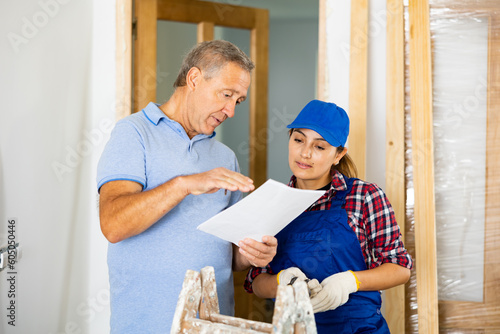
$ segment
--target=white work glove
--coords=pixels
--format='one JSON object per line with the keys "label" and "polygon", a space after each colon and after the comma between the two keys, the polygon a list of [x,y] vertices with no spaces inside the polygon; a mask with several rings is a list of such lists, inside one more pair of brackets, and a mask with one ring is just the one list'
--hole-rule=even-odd
{"label": "white work glove", "polygon": [[[277,276],[277,280],[278,284],[284,286],[292,284],[298,280],[306,282],[309,290],[310,297],[314,297],[321,289],[322,291],[322,287],[317,279],[311,279],[313,280],[308,279],[306,275],[297,267],[292,267],[280,271]],[[293,278],[296,277],[296,279]]]}
{"label": "white work glove", "polygon": [[312,298],[316,296],[322,289],[323,288],[322,286],[317,279],[314,279],[307,281],[308,291],[309,289],[309,294],[310,298]]}
{"label": "white work glove", "polygon": [[330,310],[333,310],[347,302],[349,298],[349,294],[357,291],[359,287],[359,282],[352,271],[347,271],[332,275],[324,279],[321,283],[322,288],[315,296],[311,296],[311,304],[312,304],[314,313],[322,312]]}
{"label": "white work glove", "polygon": [[[282,270],[278,273],[277,278],[278,285],[282,285],[285,286],[298,280],[301,281],[305,281],[308,279],[306,276],[299,268],[295,267],[291,267],[284,270]],[[292,280],[295,276],[297,278],[292,282]]]}

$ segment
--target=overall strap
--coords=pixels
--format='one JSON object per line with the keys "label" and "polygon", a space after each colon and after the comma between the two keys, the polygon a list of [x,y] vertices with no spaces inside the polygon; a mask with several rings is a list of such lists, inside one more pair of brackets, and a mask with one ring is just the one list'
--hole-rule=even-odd
{"label": "overall strap", "polygon": [[360,179],[354,178],[348,178],[344,176],[346,184],[346,189],[344,190],[336,191],[331,200],[332,204],[332,207],[336,207],[341,208],[345,207],[345,199],[347,195],[351,192],[352,188],[354,182]]}

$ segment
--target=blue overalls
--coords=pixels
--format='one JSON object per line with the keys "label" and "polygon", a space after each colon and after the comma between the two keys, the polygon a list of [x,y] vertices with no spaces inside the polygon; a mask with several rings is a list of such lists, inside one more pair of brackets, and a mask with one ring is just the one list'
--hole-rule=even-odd
{"label": "blue overalls", "polygon": [[[349,225],[346,210],[342,207],[345,203],[345,198],[351,189],[354,179],[346,177],[347,187],[346,191],[337,191],[333,196],[330,210],[304,212],[276,235],[278,242],[277,254],[269,265],[275,273],[290,267],[299,267],[309,279],[316,278],[320,283],[327,277],[337,273],[349,270],[358,271],[367,269],[358,239],[356,235]],[[380,311],[381,303],[380,291],[360,291],[350,294],[348,302],[334,310],[314,314],[318,333],[390,333],[387,324]]]}

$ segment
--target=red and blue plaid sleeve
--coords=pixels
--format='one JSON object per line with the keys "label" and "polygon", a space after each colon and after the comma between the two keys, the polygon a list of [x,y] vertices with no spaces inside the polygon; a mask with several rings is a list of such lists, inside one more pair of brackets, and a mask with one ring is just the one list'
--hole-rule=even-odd
{"label": "red and blue plaid sleeve", "polygon": [[267,265],[267,266],[263,268],[259,267],[251,267],[248,272],[244,283],[244,289],[249,293],[253,293],[253,289],[252,285],[253,281],[256,277],[262,273],[274,274],[274,273],[269,265]]}
{"label": "red and blue plaid sleeve", "polygon": [[411,269],[413,264],[411,257],[408,253],[403,244],[399,227],[396,222],[393,209],[385,193],[375,184],[358,181],[353,186],[353,190],[350,195],[358,199],[349,204],[354,207],[347,208],[349,202],[346,197],[346,210],[354,210],[350,223],[354,224],[354,228],[358,237],[362,249],[369,268],[374,268],[384,263],[393,263]]}

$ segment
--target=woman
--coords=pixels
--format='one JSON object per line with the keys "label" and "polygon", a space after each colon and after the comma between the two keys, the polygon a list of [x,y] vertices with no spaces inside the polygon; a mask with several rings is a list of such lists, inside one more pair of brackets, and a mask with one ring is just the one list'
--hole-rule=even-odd
{"label": "woman", "polygon": [[318,333],[389,333],[389,329],[380,311],[381,305],[380,291],[408,282],[412,260],[403,245],[399,228],[395,220],[392,208],[384,193],[377,185],[354,178],[356,171],[345,147],[349,130],[349,120],[345,111],[333,103],[314,100],[309,102],[290,125],[289,154],[289,164],[293,173],[289,186],[301,189],[325,190],[325,194],[308,209],[277,234],[278,244],[277,255],[266,268],[251,268],[245,283],[246,290],[262,298],[276,298],[277,286],[291,284],[298,279],[308,282]]}

